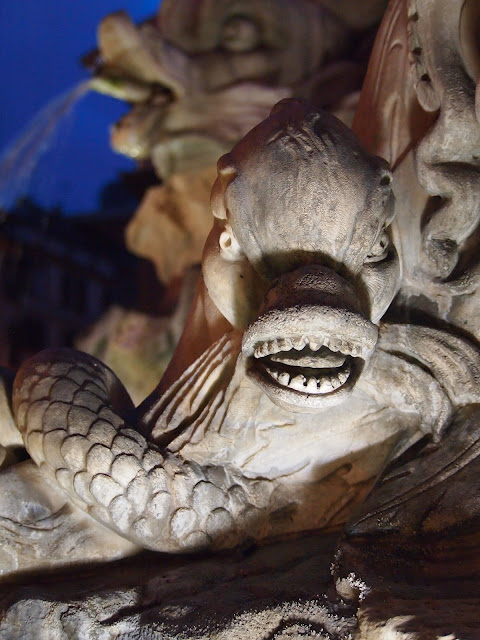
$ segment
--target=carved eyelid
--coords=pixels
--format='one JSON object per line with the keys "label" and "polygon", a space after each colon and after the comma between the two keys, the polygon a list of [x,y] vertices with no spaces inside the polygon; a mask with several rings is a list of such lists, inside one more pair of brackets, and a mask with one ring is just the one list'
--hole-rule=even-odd
{"label": "carved eyelid", "polygon": [[381,261],[387,257],[390,244],[390,239],[386,230],[385,226],[372,246],[365,259],[365,263]]}

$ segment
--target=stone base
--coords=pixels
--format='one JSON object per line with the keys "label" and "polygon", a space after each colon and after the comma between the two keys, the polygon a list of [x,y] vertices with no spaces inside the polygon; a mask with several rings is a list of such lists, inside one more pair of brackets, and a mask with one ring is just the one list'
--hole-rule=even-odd
{"label": "stone base", "polygon": [[[397,551],[388,541],[371,540],[363,555],[351,546],[337,557],[336,571],[346,571],[344,561],[350,561],[353,570],[343,578],[337,578],[337,587],[343,599],[336,592],[330,572],[338,539],[334,536],[313,534],[297,539],[222,553],[198,556],[177,556],[147,553],[119,561],[41,573],[28,572],[5,578],[0,589],[0,640],[58,640],[66,638],[96,640],[383,640],[477,640],[480,636],[480,591],[475,571],[468,577],[464,560],[465,544],[459,542],[458,576],[445,553],[436,568],[422,562],[413,549],[403,548],[408,557],[403,566]],[[363,562],[376,556],[378,560],[369,567]]]}
{"label": "stone base", "polygon": [[339,603],[329,603],[325,595],[331,585],[330,568],[336,541],[334,537],[312,535],[297,540],[202,557],[171,556],[147,553],[122,561],[44,575],[24,574],[4,582],[0,592],[1,609],[0,638],[12,640],[58,640],[69,637],[93,640],[214,639],[221,640],[284,640],[298,638],[350,638],[356,625],[352,608]]}

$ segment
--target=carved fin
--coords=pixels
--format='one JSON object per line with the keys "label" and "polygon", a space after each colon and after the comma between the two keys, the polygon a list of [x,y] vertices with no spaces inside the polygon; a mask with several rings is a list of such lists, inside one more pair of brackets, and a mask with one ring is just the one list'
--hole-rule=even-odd
{"label": "carved fin", "polygon": [[428,369],[442,387],[452,403],[456,407],[473,403],[480,403],[480,354],[478,348],[467,340],[453,335],[447,332],[425,327],[410,325],[384,325],[380,332],[379,347],[388,352],[393,353],[403,354],[415,360]]}
{"label": "carved fin", "polygon": [[[394,170],[420,137],[424,135],[430,124],[431,116],[422,113],[419,108],[414,88],[414,81],[409,58],[408,20],[406,0],[392,0],[388,7],[377,35],[352,128],[362,142],[370,152],[384,157]],[[415,122],[416,129],[412,130],[411,121]]]}
{"label": "carved fin", "polygon": [[347,531],[349,535],[361,535],[370,533],[391,532],[412,534],[433,531],[439,532],[457,526],[480,516],[480,502],[478,498],[478,478],[480,474],[480,413],[478,405],[473,405],[459,411],[446,436],[436,445],[426,444],[413,458],[411,452],[406,461],[393,463],[373,490]]}

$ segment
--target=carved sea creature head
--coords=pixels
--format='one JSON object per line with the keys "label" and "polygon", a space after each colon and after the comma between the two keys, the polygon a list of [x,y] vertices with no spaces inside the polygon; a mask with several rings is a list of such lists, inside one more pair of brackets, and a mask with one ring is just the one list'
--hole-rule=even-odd
{"label": "carved sea creature head", "polygon": [[203,270],[207,289],[217,307],[233,326],[243,331],[242,352],[247,361],[248,374],[276,404],[293,411],[313,412],[344,401],[352,390],[376,346],[378,322],[392,301],[399,282],[399,265],[396,251],[387,234],[387,228],[394,216],[394,200],[391,188],[391,174],[385,161],[366,152],[349,129],[333,116],[298,100],[284,100],[274,107],[270,117],[256,127],[218,162],[218,177],[212,192],[212,207],[216,220],[204,251]]}
{"label": "carved sea creature head", "polygon": [[273,104],[287,95],[316,96],[320,103],[332,105],[358,86],[358,73],[346,81],[347,72],[343,71],[341,83],[331,80],[332,89],[323,94],[321,87],[325,81],[318,75],[325,66],[342,60],[351,43],[351,31],[373,26],[382,14],[385,0],[363,0],[360,7],[354,0],[207,0],[162,0],[157,15],[137,26],[121,11],[102,19],[98,32],[99,51],[87,60],[96,69],[92,88],[133,103],[132,110],[112,128],[111,141],[116,151],[138,159],[151,159],[159,175],[164,179],[173,173],[187,171],[212,164],[259,121],[266,117]]}

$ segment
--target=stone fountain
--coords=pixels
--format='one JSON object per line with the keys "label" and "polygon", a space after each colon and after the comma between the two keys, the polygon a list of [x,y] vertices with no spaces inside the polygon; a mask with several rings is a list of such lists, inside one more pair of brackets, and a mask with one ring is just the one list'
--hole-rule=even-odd
{"label": "stone fountain", "polygon": [[[238,638],[399,639],[476,638],[480,637],[478,567],[480,507],[477,488],[480,445],[480,349],[477,332],[477,137],[476,91],[480,3],[472,0],[392,0],[379,31],[352,130],[329,112],[300,99],[281,100],[265,118],[219,159],[211,199],[213,224],[203,252],[202,274],[180,343],[160,384],[137,409],[115,374],[95,357],[69,350],[44,351],[23,364],[15,377],[11,405],[15,424],[31,460],[5,468],[1,476],[2,567],[5,575],[0,633],[9,638]],[[12,426],[7,385],[3,422]],[[239,30],[248,41],[252,33],[243,25]]]}

